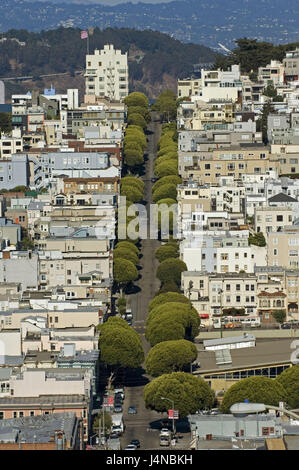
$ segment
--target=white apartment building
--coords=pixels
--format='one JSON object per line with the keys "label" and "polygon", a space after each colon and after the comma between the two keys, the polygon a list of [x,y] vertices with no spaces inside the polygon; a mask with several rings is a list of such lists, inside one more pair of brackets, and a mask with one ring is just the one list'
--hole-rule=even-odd
{"label": "white apartment building", "polygon": [[122,101],[129,94],[128,73],[128,62],[127,53],[122,54],[121,50],[115,50],[113,45],[105,45],[103,50],[96,49],[93,55],[86,55],[85,92],[86,95],[95,95],[99,97],[107,97],[112,100]]}
{"label": "white apartment building", "polygon": [[19,129],[13,129],[11,135],[8,135],[2,134],[0,140],[0,155],[1,159],[10,159],[12,155],[13,154],[23,152],[23,140],[21,134],[21,130]]}
{"label": "white apartment building", "polygon": [[283,84],[284,80],[284,67],[282,63],[278,61],[272,60],[271,60],[270,64],[268,64],[264,67],[259,67],[258,72],[258,80],[264,82],[266,86],[270,80],[273,84],[275,86],[279,84]]}

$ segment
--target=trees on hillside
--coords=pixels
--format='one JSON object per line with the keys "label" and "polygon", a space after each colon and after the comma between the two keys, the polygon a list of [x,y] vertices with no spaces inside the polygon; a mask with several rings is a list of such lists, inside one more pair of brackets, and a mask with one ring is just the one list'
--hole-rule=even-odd
{"label": "trees on hillside", "polygon": [[173,199],[174,200],[176,199],[177,193],[176,185],[169,183],[165,183],[167,184],[161,185],[153,192],[153,200],[155,203],[162,199],[169,198]]}
{"label": "trees on hillside", "polygon": [[158,260],[160,263],[165,260],[169,258],[178,258],[179,255],[177,246],[173,244],[167,244],[160,246],[156,251],[155,256]]}
{"label": "trees on hillside", "polygon": [[115,282],[116,282],[121,286],[123,286],[138,279],[138,273],[136,268],[134,264],[130,261],[126,259],[118,258],[114,260],[113,267],[113,275]]}
{"label": "trees on hillside", "polygon": [[283,387],[286,396],[285,399],[288,405],[293,409],[298,409],[299,405],[299,365],[297,364],[283,371],[275,380],[277,382]]}
{"label": "trees on hillside", "polygon": [[189,341],[183,340],[178,340],[176,341],[166,341],[158,344],[151,349],[146,358],[146,369],[147,373],[155,377],[164,374],[183,370],[184,368],[195,360],[197,356],[197,349],[195,345]]}
{"label": "trees on hillside", "polygon": [[159,280],[163,283],[167,281],[173,280],[178,284],[180,284],[181,280],[181,273],[188,270],[186,265],[182,260],[178,259],[174,259],[170,258],[171,259],[165,259],[167,260],[161,262],[157,269],[157,276]]}
{"label": "trees on hillside", "polygon": [[174,402],[174,408],[178,410],[180,418],[184,418],[193,413],[201,409],[210,408],[213,406],[215,399],[214,393],[206,382],[202,379],[183,372],[175,372],[170,374],[164,374],[147,384],[144,389],[144,398],[146,407],[153,409],[159,412],[167,411],[170,407],[170,401],[161,399],[166,397]]}
{"label": "trees on hillside", "polygon": [[144,352],[142,346],[140,337],[137,332],[128,326],[127,322],[119,318],[115,319],[111,318],[100,327],[100,331],[99,348],[101,352],[101,360],[111,366],[118,367],[139,368],[144,359]]}
{"label": "trees on hillside", "polygon": [[230,413],[230,408],[234,403],[244,402],[244,400],[248,400],[253,403],[263,403],[267,405],[271,405],[278,406],[280,401],[286,401],[286,394],[282,385],[278,381],[265,377],[254,376],[252,377],[240,380],[229,388],[224,395],[221,406],[221,410],[225,413]]}
{"label": "trees on hillside", "polygon": [[160,163],[156,166],[155,171],[155,175],[159,178],[170,175],[177,175],[178,173],[178,163],[175,161],[165,161]]}
{"label": "trees on hillside", "polygon": [[182,294],[180,292],[179,294],[172,292],[166,292],[168,293],[161,294],[154,297],[149,304],[149,311],[153,310],[154,308],[159,306],[168,302],[180,302],[191,305],[189,299]]}

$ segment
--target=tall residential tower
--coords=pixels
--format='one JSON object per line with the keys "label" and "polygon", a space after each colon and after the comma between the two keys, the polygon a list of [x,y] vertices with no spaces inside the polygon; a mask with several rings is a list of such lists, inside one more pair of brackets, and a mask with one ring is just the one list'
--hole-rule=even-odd
{"label": "tall residential tower", "polygon": [[86,95],[94,95],[101,98],[107,97],[112,100],[121,101],[128,95],[128,64],[127,53],[122,54],[121,50],[115,50],[113,45],[105,45],[103,50],[96,49],[93,55],[86,55],[86,71],[85,76],[86,82],[85,91]]}

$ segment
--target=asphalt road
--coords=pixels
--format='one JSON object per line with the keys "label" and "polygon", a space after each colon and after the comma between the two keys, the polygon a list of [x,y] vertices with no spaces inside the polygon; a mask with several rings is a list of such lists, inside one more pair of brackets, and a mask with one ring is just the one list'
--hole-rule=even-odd
{"label": "asphalt road", "polygon": [[[149,379],[146,375],[144,369],[140,368],[139,370],[130,372],[125,381],[124,421],[125,425],[125,431],[121,440],[122,449],[133,439],[139,439],[141,443],[141,449],[159,449],[159,421],[167,414],[159,414],[156,412],[145,408],[143,397],[143,389]],[[128,295],[127,300],[132,309],[133,321],[133,327],[140,335],[146,356],[151,346],[147,342],[144,335],[145,331],[145,323],[148,311],[148,305],[160,287],[160,282],[155,276],[158,265],[159,264],[154,255],[155,251],[160,245],[160,241],[148,239],[143,240],[141,245],[140,276],[139,280],[135,283],[136,289],[136,293]],[[152,184],[151,179],[154,175],[154,161],[156,157],[157,149],[157,144],[161,134],[161,125],[156,116],[152,114],[152,121],[148,127],[148,131],[147,138],[148,140],[146,152],[147,156],[145,167],[145,173],[142,177],[145,184],[145,189],[144,198],[146,203],[146,207],[149,215],[149,207],[152,202]],[[137,415],[128,415],[128,406],[135,406],[137,409]],[[149,232],[149,216],[148,218],[148,234]]]}

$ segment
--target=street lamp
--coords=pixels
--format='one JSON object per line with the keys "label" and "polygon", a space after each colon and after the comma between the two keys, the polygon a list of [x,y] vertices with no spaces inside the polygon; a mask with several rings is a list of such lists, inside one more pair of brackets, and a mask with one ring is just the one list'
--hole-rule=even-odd
{"label": "street lamp", "polygon": [[170,403],[171,401],[173,413],[172,422],[172,430],[174,435],[175,433],[174,418],[174,401],[166,397],[159,397],[163,400],[168,400]]}

